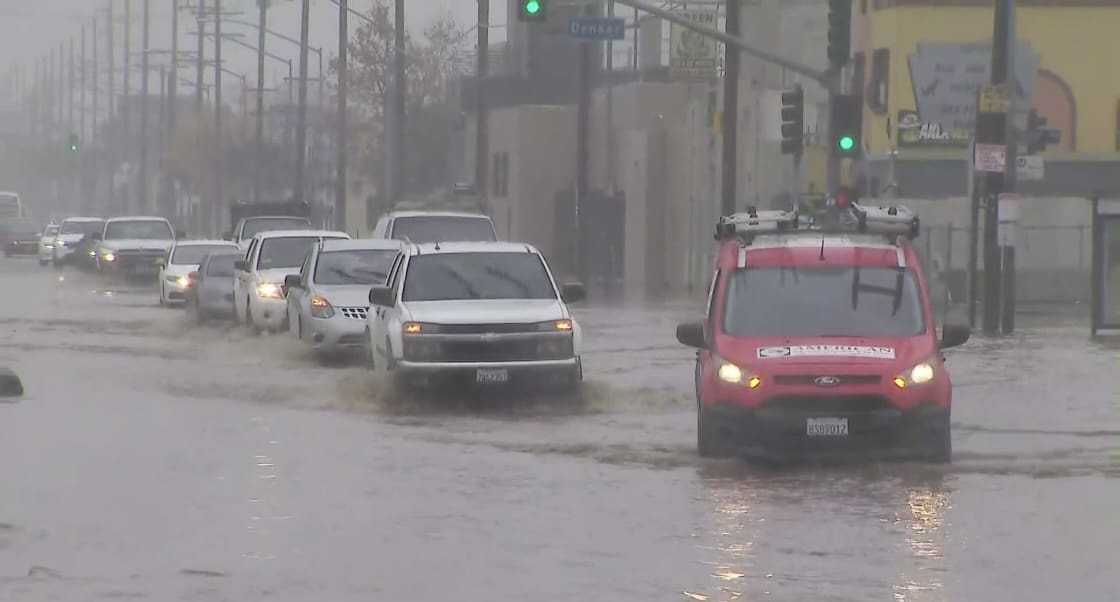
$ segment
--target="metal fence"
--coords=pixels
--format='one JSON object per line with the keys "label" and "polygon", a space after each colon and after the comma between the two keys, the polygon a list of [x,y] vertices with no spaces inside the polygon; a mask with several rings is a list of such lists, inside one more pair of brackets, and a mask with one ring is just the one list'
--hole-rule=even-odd
{"label": "metal fence", "polygon": [[[1016,285],[1017,302],[1021,304],[1045,304],[1088,303],[1091,297],[1092,228],[1089,224],[1079,225],[1021,227],[1016,243],[1017,280]],[[967,282],[969,247],[969,228],[965,225],[928,225],[916,243],[928,273],[946,284],[953,302],[964,302],[968,298]],[[983,273],[982,261],[983,245],[981,240],[977,269],[982,283]]]}

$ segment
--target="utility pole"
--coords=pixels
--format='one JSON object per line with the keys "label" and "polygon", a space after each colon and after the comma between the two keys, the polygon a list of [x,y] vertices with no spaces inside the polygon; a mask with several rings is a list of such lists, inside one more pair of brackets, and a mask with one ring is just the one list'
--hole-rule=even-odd
{"label": "utility pole", "polygon": [[[614,51],[613,40],[607,40],[606,45],[607,50],[606,65],[607,76],[605,97],[606,163],[608,189],[613,198],[617,190],[617,181],[615,167],[615,140],[613,128],[614,122],[613,114],[614,70],[614,61],[613,57]],[[615,0],[607,0],[607,17],[613,19],[615,15]],[[637,22],[635,22],[635,41],[638,37],[638,31]]]}
{"label": "utility pole", "polygon": [[[1003,45],[1006,58],[1006,87],[1009,101],[1005,129],[1005,160],[1003,193],[1015,193],[1017,189],[1017,162],[1018,146],[1016,120],[1018,104],[1015,63],[1017,44],[1016,0],[1006,0],[1005,14],[1006,18],[1006,39]],[[1014,327],[1016,296],[1016,252],[1014,236],[1001,247],[1002,303],[1001,333],[1006,334],[1013,333]]]}
{"label": "utility pole", "polygon": [[108,193],[106,209],[116,209],[114,175],[118,163],[119,141],[117,134],[119,127],[115,122],[116,117],[115,60],[116,45],[115,40],[115,13],[114,8],[115,0],[107,0],[108,5],[107,14],[107,50],[108,70],[107,74],[108,92],[108,120],[111,126],[107,130],[106,146],[107,150],[105,164],[107,173]]}
{"label": "utility pole", "polygon": [[75,120],[74,116],[75,112],[75,76],[74,69],[75,65],[74,56],[74,39],[71,37],[69,41],[68,66],[68,73],[67,78],[68,84],[68,122],[70,132],[74,132],[75,124]]}
{"label": "utility pole", "polygon": [[58,49],[57,74],[56,82],[59,101],[58,106],[57,123],[63,125],[66,119],[66,94],[65,79],[66,75],[65,58],[65,45],[60,43]]}
{"label": "utility pole", "polygon": [[[982,329],[985,334],[995,334],[1002,329],[1008,332],[1013,325],[1005,314],[1014,307],[1014,301],[1004,300],[1005,296],[1014,293],[1005,287],[1008,283],[1002,271],[1012,266],[1001,265],[1008,257],[1008,250],[1000,248],[998,231],[999,217],[998,197],[1000,193],[1015,191],[1015,129],[1013,56],[1014,50],[1014,0],[997,0],[994,18],[990,81],[993,86],[1004,85],[1009,102],[1002,123],[998,124],[1002,141],[1005,145],[1004,173],[988,173],[985,178],[983,246],[984,295]],[[1010,261],[1014,261],[1013,249],[1010,253]],[[984,115],[978,112],[978,120]]]}
{"label": "utility pole", "polygon": [[[577,109],[576,177],[575,188],[574,213],[575,235],[572,242],[575,255],[573,265],[578,279],[583,282],[587,282],[587,259],[584,247],[584,211],[590,191],[590,117],[592,98],[592,47],[589,41],[581,40],[576,42],[578,46],[577,85],[578,90]],[[593,9],[591,5],[586,5],[584,14],[589,14]]]}
{"label": "utility pole", "polygon": [[148,185],[148,144],[149,98],[149,66],[150,10],[150,0],[142,0],[142,37],[140,115],[140,141],[138,174],[137,205],[141,213],[145,213],[149,210]]}
{"label": "utility pole", "polygon": [[108,104],[108,110],[107,119],[111,122],[115,117],[115,98],[116,94],[115,87],[115,41],[114,36],[115,30],[113,0],[108,0],[107,23],[107,52],[108,70],[107,74]]}
{"label": "utility pole", "polygon": [[164,127],[173,134],[177,124],[177,104],[178,94],[177,90],[178,80],[179,26],[178,22],[180,5],[178,0],[171,0],[172,9],[171,24],[171,61],[170,70],[171,76],[167,83],[167,94],[170,101],[167,106],[167,119]]}
{"label": "utility pole", "polygon": [[222,139],[222,115],[223,111],[222,98],[222,66],[221,43],[222,39],[221,20],[222,9],[220,0],[214,0],[214,10],[215,32],[214,40],[215,72],[214,97],[215,121],[215,154],[214,191],[215,195],[212,218],[212,224],[216,231],[220,231],[222,220],[221,210],[225,206],[223,188],[224,163],[222,157],[224,150]]}
{"label": "utility pole", "polygon": [[407,92],[405,42],[405,0],[396,0],[394,16],[394,94],[393,143],[394,168],[392,174],[394,182],[391,191],[390,204],[399,201],[404,194],[408,162],[406,140],[407,126],[406,104]]}
{"label": "utility pole", "polygon": [[98,70],[99,65],[98,32],[97,21],[96,17],[92,19],[91,28],[92,46],[92,63],[91,67],[92,91],[91,135],[91,140],[96,138],[98,134],[99,108],[99,95],[100,97]]}
{"label": "utility pole", "polygon": [[300,50],[300,66],[297,132],[297,154],[296,179],[293,194],[296,200],[305,201],[305,177],[306,153],[307,117],[307,86],[310,0],[302,0]]}
{"label": "utility pole", "polygon": [[[736,196],[738,159],[737,154],[738,116],[738,89],[741,60],[741,53],[725,44],[725,59],[722,122],[722,162],[721,185],[721,215],[729,215],[734,213],[737,205]],[[727,0],[725,19],[725,30],[728,36],[739,37],[741,32],[741,0]]]}
{"label": "utility pole", "polygon": [[268,3],[272,0],[257,0],[259,13],[258,22],[258,41],[256,107],[256,130],[253,197],[254,202],[260,202],[261,196],[263,165],[264,95],[264,88],[267,16]]}
{"label": "utility pole", "polygon": [[201,115],[203,107],[204,94],[205,36],[206,24],[205,17],[207,9],[206,8],[205,0],[198,0],[197,26],[198,30],[196,57],[196,115]]}
{"label": "utility pole", "polygon": [[[124,89],[121,100],[125,103],[121,115],[121,137],[119,142],[123,157],[130,166],[132,157],[129,151],[131,147],[130,136],[131,132],[130,103],[131,42],[132,33],[131,12],[132,0],[124,0],[124,32],[123,85]],[[129,212],[133,204],[132,195],[132,185],[131,178],[135,176],[129,170],[128,175],[129,179],[126,183],[124,196],[122,200],[124,211]]]}
{"label": "utility pole", "polygon": [[84,145],[87,139],[86,134],[86,71],[87,67],[86,44],[86,30],[84,24],[80,31],[79,72],[79,95],[80,101],[78,110],[79,112],[79,135]]}
{"label": "utility pole", "polygon": [[339,38],[338,61],[338,122],[336,172],[335,217],[335,229],[345,231],[347,227],[347,184],[346,179],[347,169],[347,108],[348,64],[348,0],[339,0]]}
{"label": "utility pole", "polygon": [[478,197],[489,214],[489,181],[488,176],[489,152],[489,116],[487,90],[489,71],[489,24],[490,0],[477,0],[477,41],[476,72],[477,106],[475,164],[475,184]]}

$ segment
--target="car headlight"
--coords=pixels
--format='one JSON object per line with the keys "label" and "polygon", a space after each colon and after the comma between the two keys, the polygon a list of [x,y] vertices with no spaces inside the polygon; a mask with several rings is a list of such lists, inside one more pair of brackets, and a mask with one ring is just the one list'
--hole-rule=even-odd
{"label": "car headlight", "polygon": [[935,376],[937,368],[937,360],[929,360],[920,363],[905,371],[893,379],[893,383],[899,388],[905,388],[909,386],[925,384],[933,380]]}
{"label": "car headlight", "polygon": [[439,333],[441,329],[440,325],[431,323],[411,322],[405,322],[402,326],[402,333],[407,335],[422,334],[430,334]]}
{"label": "car headlight", "polygon": [[179,276],[169,275],[165,277],[165,278],[168,283],[174,284],[180,287],[185,288],[189,285],[190,280],[185,276]]}
{"label": "car headlight", "polygon": [[116,257],[113,252],[104,252],[102,255],[102,260],[109,262],[115,261]]}
{"label": "car headlight", "polygon": [[572,320],[568,319],[559,319],[539,323],[537,328],[541,331],[548,332],[572,332],[574,325]]}
{"label": "car headlight", "polygon": [[315,296],[310,300],[311,316],[315,318],[331,318],[335,313],[333,306],[324,298],[320,296]]}
{"label": "car headlight", "polygon": [[717,375],[720,381],[730,384],[744,385],[752,389],[757,388],[761,385],[761,378],[757,375],[751,373],[745,369],[735,364],[718,357],[713,357],[717,364]]}
{"label": "car headlight", "polygon": [[275,299],[279,299],[283,297],[282,289],[279,284],[267,282],[259,284],[256,288],[257,295],[262,298]]}
{"label": "car headlight", "polygon": [[55,246],[62,247],[67,247],[68,245],[69,244],[65,241],[58,241],[55,245]]}

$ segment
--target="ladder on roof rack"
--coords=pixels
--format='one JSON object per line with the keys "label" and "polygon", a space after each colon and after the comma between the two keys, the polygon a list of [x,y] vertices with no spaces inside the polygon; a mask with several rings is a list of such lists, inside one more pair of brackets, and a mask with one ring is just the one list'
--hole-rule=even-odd
{"label": "ladder on roof rack", "polygon": [[748,243],[755,236],[767,234],[778,234],[802,230],[836,233],[883,235],[893,240],[902,236],[912,241],[920,234],[920,221],[917,215],[904,206],[872,207],[854,203],[845,210],[836,210],[828,222],[820,224],[803,224],[797,211],[771,210],[760,211],[750,206],[746,211],[719,218],[716,227],[715,240],[737,237]]}

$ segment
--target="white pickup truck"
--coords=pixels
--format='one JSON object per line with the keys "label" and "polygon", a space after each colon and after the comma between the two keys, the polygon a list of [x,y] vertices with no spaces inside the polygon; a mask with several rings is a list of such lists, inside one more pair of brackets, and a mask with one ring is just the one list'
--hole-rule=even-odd
{"label": "white pickup truck", "polygon": [[156,276],[160,268],[159,264],[176,241],[177,234],[167,219],[156,217],[133,216],[131,217],[117,217],[106,220],[102,231],[97,239],[94,255],[98,271],[103,274],[111,274],[127,276]]}

